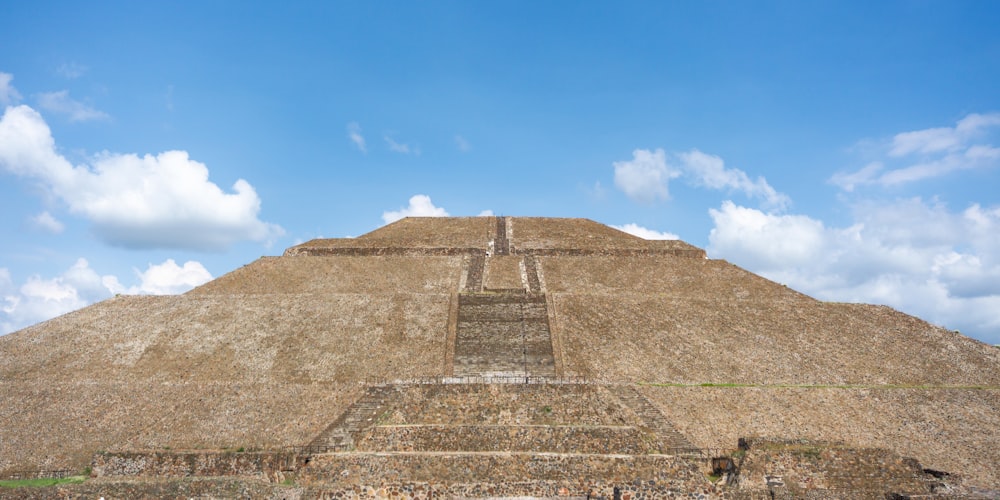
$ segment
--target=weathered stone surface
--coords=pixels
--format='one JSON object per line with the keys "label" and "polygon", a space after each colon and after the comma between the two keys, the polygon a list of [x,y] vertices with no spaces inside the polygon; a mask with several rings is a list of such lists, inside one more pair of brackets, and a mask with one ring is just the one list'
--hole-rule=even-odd
{"label": "weathered stone surface", "polygon": [[[159,462],[188,467],[166,449],[283,449],[319,441],[342,443],[344,449],[413,449],[417,458],[364,458],[380,467],[436,467],[432,450],[513,450],[587,452],[598,461],[585,467],[572,459],[536,462],[554,468],[615,475],[616,459],[601,451],[618,451],[636,460],[683,443],[724,452],[746,435],[842,442],[849,448],[885,448],[990,492],[1000,484],[994,465],[1000,460],[1000,350],[882,306],[823,303],[722,261],[705,259],[704,251],[682,242],[650,242],[584,219],[488,218],[405,219],[358,238],[307,242],[241,268],[180,297],[119,297],[0,338],[0,471],[35,469],[83,469],[97,450],[159,450]],[[318,482],[304,489],[273,489],[260,479],[240,477],[241,486],[193,481],[167,486],[145,475],[149,490],[96,482],[140,497],[196,495],[233,496],[313,495],[354,497],[391,492],[419,497],[413,488],[442,496],[587,494],[587,488],[653,497],[680,493],[671,476],[631,490],[611,477],[548,476],[517,482],[530,460],[463,456],[450,463],[506,466],[504,483],[482,476],[445,485],[416,479],[349,487]],[[708,483],[700,479],[685,483],[686,494],[736,495],[741,490]],[[363,407],[373,386],[392,388],[391,412]],[[566,379],[610,383],[570,386],[554,383]],[[639,388],[635,399],[615,392],[622,387]],[[436,379],[436,385],[400,383]],[[363,460],[343,452],[336,460]]]}

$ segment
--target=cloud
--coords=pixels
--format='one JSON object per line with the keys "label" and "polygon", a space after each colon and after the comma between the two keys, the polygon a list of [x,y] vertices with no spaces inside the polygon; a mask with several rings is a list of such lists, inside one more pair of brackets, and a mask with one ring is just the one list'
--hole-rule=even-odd
{"label": "cloud", "polygon": [[633,200],[642,203],[650,203],[658,199],[663,200],[669,199],[669,181],[682,176],[688,184],[716,190],[742,191],[747,197],[761,199],[764,205],[771,209],[783,210],[791,203],[787,195],[777,192],[762,176],[753,181],[742,169],[726,168],[722,158],[693,149],[687,152],[670,154],[671,163],[663,149],[650,150],[638,149],[633,152],[633,161],[613,162],[615,185]]}
{"label": "cloud", "polygon": [[490,217],[495,216],[494,212],[491,210],[487,209],[480,212],[477,216],[480,217]]}
{"label": "cloud", "polygon": [[385,211],[382,216],[383,221],[387,224],[394,222],[406,217],[447,217],[449,214],[445,209],[434,206],[429,196],[421,194],[413,195],[409,200],[409,205],[396,211]]}
{"label": "cloud", "polygon": [[363,153],[367,153],[367,148],[365,139],[362,135],[360,125],[356,122],[352,122],[347,125],[348,137],[355,146]]}
{"label": "cloud", "polygon": [[43,93],[38,94],[38,102],[40,107],[51,112],[66,115],[70,121],[77,122],[108,119],[109,115],[71,98],[67,90]]}
{"label": "cloud", "polygon": [[718,156],[706,154],[695,149],[688,152],[676,154],[682,164],[682,169],[694,184],[717,190],[734,190],[741,191],[749,197],[762,199],[767,206],[778,209],[785,209],[790,203],[790,199],[785,195],[776,191],[763,177],[759,177],[755,180],[751,181],[747,174],[741,170],[725,168],[724,161]]}
{"label": "cloud", "polygon": [[75,79],[84,75],[89,69],[88,67],[74,62],[63,63],[56,69],[57,73],[68,79]]}
{"label": "cloud", "polygon": [[87,218],[96,234],[107,243],[128,248],[179,248],[201,250],[221,250],[238,241],[268,241],[285,233],[281,227],[258,220],[260,200],[252,186],[241,178],[235,182],[232,193],[226,193],[208,179],[209,171],[204,164],[191,160],[183,150],[143,156],[105,152],[89,158],[89,163],[75,166],[57,152],[50,130],[39,114],[29,107],[24,105],[7,109],[0,121],[0,170],[37,181],[49,194],[65,203],[71,212]]}
{"label": "cloud", "polygon": [[455,134],[454,138],[456,145],[459,151],[463,152],[467,152],[471,151],[472,147],[468,140],[466,140],[463,136]]}
{"label": "cloud", "polygon": [[750,270],[824,300],[885,304],[944,326],[961,330],[992,342],[1000,342],[1000,317],[994,312],[1000,309],[1000,207],[984,208],[976,203],[957,213],[941,203],[915,198],[890,202],[866,202],[853,205],[853,222],[845,227],[828,227],[820,221],[804,215],[776,215],[726,202],[718,209],[709,210],[715,226],[709,236],[708,252],[711,256],[725,258]]}
{"label": "cloud", "polygon": [[956,171],[994,166],[1000,163],[1000,149],[990,144],[990,139],[997,137],[989,132],[1000,125],[1000,113],[970,114],[958,121],[954,127],[941,127],[898,133],[879,151],[880,158],[853,172],[838,172],[830,178],[830,182],[849,192],[863,185],[893,186],[946,175]]}
{"label": "cloud", "polygon": [[30,221],[37,227],[51,233],[56,234],[60,233],[65,229],[65,225],[56,219],[48,212],[46,211],[30,218]]}
{"label": "cloud", "polygon": [[613,162],[614,172],[614,184],[630,198],[641,203],[651,203],[658,199],[663,200],[669,199],[669,193],[668,184],[670,180],[679,176],[680,172],[668,166],[664,150],[660,149],[652,151],[637,148],[633,153],[633,160],[627,161]]}
{"label": "cloud", "polygon": [[79,258],[67,271],[53,278],[45,279],[39,276],[31,276],[20,286],[14,286],[8,269],[0,268],[0,335],[4,334],[68,313],[109,297],[116,293],[141,294],[178,294],[209,281],[212,277],[199,262],[188,261],[181,268],[171,258],[159,265],[150,264],[146,272],[135,271],[141,283],[126,289],[114,275],[100,275],[90,267],[87,259]]}
{"label": "cloud", "polygon": [[641,238],[649,240],[677,240],[680,238],[676,235],[668,232],[661,232],[643,227],[633,223],[629,223],[621,226],[613,225],[611,227]]}
{"label": "cloud", "polygon": [[11,74],[0,72],[0,105],[8,105],[17,103],[21,99],[21,95],[16,90],[11,83],[14,77]]}
{"label": "cloud", "polygon": [[395,142],[390,136],[387,135],[383,137],[385,141],[391,151],[404,154],[413,154],[417,156],[421,154],[419,147],[415,147],[411,148],[409,144]]}
{"label": "cloud", "polygon": [[62,275],[48,280],[32,275],[21,287],[14,287],[7,269],[0,269],[0,277],[3,294],[0,310],[0,333],[6,333],[84,307],[94,300],[108,296],[108,290],[101,290],[101,278],[88,265],[86,260],[81,259]]}
{"label": "cloud", "polygon": [[108,280],[107,285],[112,292],[136,295],[170,295],[183,293],[212,279],[212,275],[198,261],[186,261],[183,266],[178,266],[173,259],[168,259],[160,264],[150,264],[145,272],[135,271],[140,281],[139,285],[126,288],[116,281]]}

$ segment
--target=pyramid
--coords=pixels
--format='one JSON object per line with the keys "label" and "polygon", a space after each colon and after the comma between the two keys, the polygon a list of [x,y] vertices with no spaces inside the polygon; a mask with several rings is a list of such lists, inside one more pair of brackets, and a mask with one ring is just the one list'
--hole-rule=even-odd
{"label": "pyramid", "polygon": [[469,497],[642,496],[651,498],[695,493],[739,499],[765,493],[800,496],[814,490],[854,497],[953,492],[998,492],[1000,482],[1000,350],[884,306],[822,302],[746,271],[681,241],[648,241],[586,219],[478,217],[470,218],[406,218],[356,238],[314,240],[289,248],[279,257],[264,257],[180,296],[120,296],[0,338],[0,477],[90,469],[94,479],[71,487],[81,495],[130,496],[338,496]]}

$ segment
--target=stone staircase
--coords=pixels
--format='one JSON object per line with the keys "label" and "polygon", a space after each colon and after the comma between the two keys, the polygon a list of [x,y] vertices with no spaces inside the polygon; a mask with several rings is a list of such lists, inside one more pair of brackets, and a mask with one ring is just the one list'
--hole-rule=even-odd
{"label": "stone staircase", "polygon": [[498,216],[496,219],[496,235],[494,241],[494,250],[497,255],[510,255],[511,248],[506,226],[506,218]]}
{"label": "stone staircase", "polygon": [[555,375],[554,358],[544,295],[523,293],[494,293],[490,294],[459,294],[458,317],[454,361],[456,376],[514,375],[551,377]]}
{"label": "stone staircase", "polygon": [[474,293],[482,291],[485,265],[486,259],[484,254],[472,254],[469,259],[465,285],[464,292]]}
{"label": "stone staircase", "polygon": [[392,408],[392,403],[398,396],[396,388],[392,386],[371,386],[366,389],[365,393],[315,438],[307,447],[312,452],[346,451],[354,449],[356,441],[362,438],[369,429],[376,424],[380,416]]}
{"label": "stone staircase", "polygon": [[664,452],[674,454],[696,454],[700,451],[682,434],[676,430],[663,413],[634,387],[630,386],[616,386],[615,394],[622,403],[638,415],[643,422],[646,428],[657,436]]}
{"label": "stone staircase", "polygon": [[526,255],[523,259],[525,271],[527,278],[529,289],[531,293],[541,293],[541,284],[538,272],[538,267],[536,257],[532,255]]}

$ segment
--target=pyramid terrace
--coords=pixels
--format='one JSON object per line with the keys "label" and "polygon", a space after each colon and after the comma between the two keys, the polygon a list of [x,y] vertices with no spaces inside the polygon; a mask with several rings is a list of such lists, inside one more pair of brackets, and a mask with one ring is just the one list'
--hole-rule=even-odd
{"label": "pyramid terrace", "polygon": [[[262,258],[180,296],[120,296],[0,338],[0,477],[51,476],[88,471],[91,479],[59,489],[82,497],[447,498],[540,497],[876,498],[921,496],[989,498],[1000,494],[1000,350],[887,307],[819,301],[721,260],[708,259],[703,250],[680,241],[648,241],[583,218],[476,217],[472,218],[407,218],[357,238],[313,240],[290,248],[281,256]],[[0,496],[49,498],[56,489],[0,489]]]}

